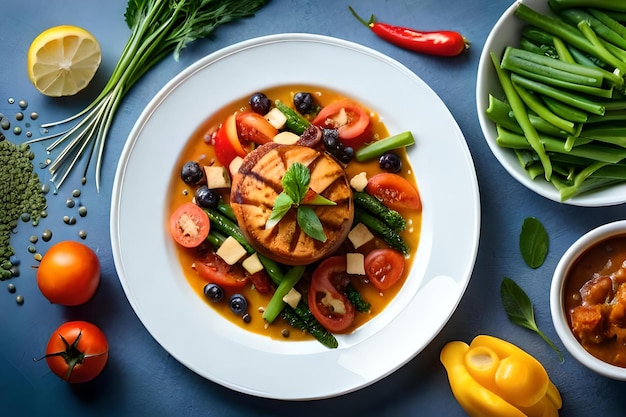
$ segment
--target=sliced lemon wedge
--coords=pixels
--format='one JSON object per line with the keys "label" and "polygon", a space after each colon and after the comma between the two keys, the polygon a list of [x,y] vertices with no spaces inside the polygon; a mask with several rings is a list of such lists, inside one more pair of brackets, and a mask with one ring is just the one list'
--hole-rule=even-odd
{"label": "sliced lemon wedge", "polygon": [[56,97],[73,95],[86,87],[93,78],[101,62],[101,49],[99,43],[92,34],[80,27],[69,25],[62,25],[49,28],[37,36],[30,45],[28,52],[28,76],[35,87],[44,95]]}

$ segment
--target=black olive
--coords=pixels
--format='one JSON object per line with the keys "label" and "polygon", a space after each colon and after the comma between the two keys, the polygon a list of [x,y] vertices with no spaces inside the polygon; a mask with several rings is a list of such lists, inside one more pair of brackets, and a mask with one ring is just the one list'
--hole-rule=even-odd
{"label": "black olive", "polygon": [[216,190],[210,189],[205,185],[203,185],[196,189],[195,194],[195,199],[198,205],[205,208],[214,208],[217,206],[220,196]]}
{"label": "black olive", "polygon": [[402,168],[402,162],[400,157],[395,154],[391,153],[387,153],[382,155],[379,159],[379,164],[380,168],[388,172],[395,173],[400,172]]}
{"label": "black olive", "polygon": [[197,162],[193,161],[189,161],[184,164],[181,170],[181,177],[184,182],[188,184],[197,184],[203,180],[204,176],[204,171]]}
{"label": "black olive", "polygon": [[230,308],[232,312],[238,315],[243,315],[246,311],[248,307],[247,301],[243,295],[239,294],[235,294],[230,297]]}
{"label": "black olive", "polygon": [[337,155],[337,158],[342,162],[346,164],[350,162],[354,156],[354,152],[353,148],[349,147],[345,147],[342,152]]}
{"label": "black olive", "polygon": [[302,114],[307,114],[309,113],[314,109],[315,101],[311,93],[305,92],[299,92],[294,95],[293,102],[296,109]]}
{"label": "black olive", "polygon": [[250,97],[249,101],[252,111],[259,114],[264,115],[270,111],[271,107],[271,102],[269,98],[263,93],[257,92]]}
{"label": "black olive", "polygon": [[324,128],[322,131],[322,139],[325,146],[328,151],[331,152],[335,149],[338,142],[338,129]]}
{"label": "black olive", "polygon": [[204,294],[206,298],[213,302],[218,302],[222,300],[224,296],[224,292],[222,288],[216,284],[212,283],[209,283],[204,286]]}

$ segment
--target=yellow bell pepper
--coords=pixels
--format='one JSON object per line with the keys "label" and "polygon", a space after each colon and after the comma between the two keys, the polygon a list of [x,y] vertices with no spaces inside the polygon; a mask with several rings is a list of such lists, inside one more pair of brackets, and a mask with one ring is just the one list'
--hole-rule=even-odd
{"label": "yellow bell pepper", "polygon": [[550,380],[543,366],[533,357],[513,344],[491,336],[479,335],[469,345],[460,341],[449,342],[441,351],[440,360],[446,369],[453,394],[459,403],[471,417],[556,417],[562,405],[562,401],[559,391]]}

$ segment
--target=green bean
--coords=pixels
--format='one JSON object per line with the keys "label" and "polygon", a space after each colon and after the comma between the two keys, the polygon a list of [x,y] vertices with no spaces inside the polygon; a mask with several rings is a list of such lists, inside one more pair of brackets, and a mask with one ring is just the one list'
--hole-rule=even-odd
{"label": "green bean", "polygon": [[281,312],[285,304],[283,298],[296,284],[300,279],[304,273],[306,266],[294,266],[287,272],[273,294],[263,313],[263,317],[268,323],[272,323]]}
{"label": "green bean", "polygon": [[581,124],[587,122],[589,115],[585,112],[559,101],[547,96],[543,96],[542,99],[549,109],[561,117],[567,120]]}
{"label": "green bean", "polygon": [[332,349],[338,347],[338,342],[333,334],[331,333],[322,326],[312,314],[307,304],[301,300],[294,310],[287,304],[283,310],[283,317],[293,326],[307,331],[321,343],[325,346]]}
{"label": "green bean", "polygon": [[625,48],[626,46],[626,39],[592,15],[583,10],[572,8],[559,10],[559,15],[571,23],[575,25],[582,21],[588,22],[592,29],[602,38],[620,47]]}
{"label": "green bean", "polygon": [[275,103],[276,107],[285,115],[286,119],[286,126],[288,130],[300,136],[306,129],[309,126],[310,122],[300,115],[294,110],[279,100],[276,100]]}
{"label": "green bean", "polygon": [[545,84],[534,81],[512,73],[510,78],[512,82],[536,93],[544,95],[563,102],[573,107],[590,112],[591,113],[601,115],[605,113],[605,107],[601,104],[590,100],[584,97],[570,92],[566,92]]}
{"label": "green bean", "polygon": [[415,143],[414,137],[410,131],[406,131],[374,142],[359,149],[355,155],[356,160],[361,162],[376,158],[391,150],[409,146]]}
{"label": "green bean", "polygon": [[267,273],[270,278],[275,285],[279,285],[283,279],[283,273],[278,263],[267,257],[263,255],[257,253],[260,261]]}
{"label": "green bean", "polygon": [[499,80],[511,108],[516,119],[523,131],[528,143],[535,151],[538,155],[543,166],[545,179],[549,180],[552,173],[551,163],[540,140],[536,130],[529,120],[528,113],[522,101],[513,86],[511,77],[501,68],[493,51],[490,55]]}
{"label": "green bean", "polygon": [[522,87],[517,85],[514,83],[513,85],[517,93],[526,106],[533,111],[539,116],[554,126],[571,134],[575,134],[575,126],[573,122],[563,119],[554,113],[539,100],[536,96],[529,93]]}
{"label": "green bean", "polygon": [[[617,163],[626,158],[626,150],[621,150],[600,145],[588,144],[577,146],[568,151],[565,147],[564,141],[547,136],[542,135],[540,139],[546,150],[550,152],[566,153],[571,155],[585,157],[592,160],[611,163]],[[498,136],[496,140],[499,146],[516,149],[530,149],[530,146],[524,136],[513,133],[500,128],[498,131]]]}

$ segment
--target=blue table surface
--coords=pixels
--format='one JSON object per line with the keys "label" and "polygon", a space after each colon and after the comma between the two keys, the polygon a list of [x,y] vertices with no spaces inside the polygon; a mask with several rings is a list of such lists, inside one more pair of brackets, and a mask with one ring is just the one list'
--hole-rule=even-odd
{"label": "blue table surface", "polygon": [[[475,85],[479,56],[490,29],[504,10],[510,6],[510,0],[360,0],[320,0],[313,2],[271,0],[255,17],[219,27],[211,39],[197,41],[183,51],[178,62],[169,56],[148,72],[126,96],[112,126],[106,150],[101,192],[95,192],[92,181],[81,187],[79,176],[73,175],[57,194],[48,194],[49,215],[37,227],[21,222],[12,242],[21,261],[20,276],[0,283],[0,409],[1,416],[79,415],[224,416],[338,415],[379,416],[465,416],[451,393],[444,368],[439,361],[440,349],[451,340],[471,341],[476,334],[490,334],[511,341],[537,358],[545,367],[563,396],[562,416],[621,416],[626,406],[623,383],[601,377],[587,370],[565,351],[554,330],[549,309],[549,290],[552,273],[562,253],[580,236],[598,225],[624,218],[624,205],[602,208],[584,208],[552,202],[526,189],[507,174],[491,153],[480,130],[475,103]],[[314,401],[280,401],[241,394],[198,376],[171,357],[147,332],[128,302],[116,274],[111,251],[109,219],[112,186],[117,162],[127,136],[143,108],[165,84],[187,66],[220,48],[257,36],[286,32],[303,32],[329,35],[366,45],[396,59],[416,73],[441,97],[462,129],[474,161],[480,189],[482,220],[478,256],[467,291],[446,326],[420,354],[391,375],[361,390],[334,398]],[[12,1],[2,2],[0,30],[0,111],[24,131],[17,137],[12,129],[3,131],[10,141],[24,142],[27,130],[37,133],[38,123],[65,118],[88,103],[107,79],[130,33],[124,21],[125,0],[50,0]],[[102,66],[89,88],[74,97],[61,99],[43,97],[29,82],[26,70],[26,53],[33,38],[47,27],[70,23],[90,30],[102,44]],[[78,238],[79,229],[88,233],[84,242],[96,250],[102,264],[102,282],[94,298],[82,306],[66,308],[48,303],[37,289],[35,262],[27,250],[29,235],[40,235],[43,229],[53,229],[53,242]],[[49,371],[45,363],[32,360],[42,355],[51,332],[65,320],[90,320],[101,327],[110,341],[110,359],[103,373],[91,382],[79,385],[66,384]],[[408,52],[382,41],[353,19],[347,8],[351,4],[366,17],[373,12],[380,20],[425,30],[456,29],[472,41],[471,50],[457,58],[440,58]],[[564,363],[537,335],[508,321],[500,300],[500,282],[505,275],[516,280],[534,301],[537,323],[565,354]],[[524,264],[517,245],[522,220],[533,215],[545,225],[550,237],[550,249],[544,265],[534,271]],[[76,187],[82,191],[80,202],[88,208],[88,216],[80,217],[64,203]],[[15,120],[19,99],[29,102],[22,122]],[[35,143],[36,165],[46,158],[42,145]],[[78,224],[67,227],[61,218],[76,215]],[[46,170],[35,168],[45,182],[50,178]],[[40,240],[35,246],[42,253],[48,244]],[[14,283],[18,292],[8,292],[8,281]],[[36,122],[27,117],[32,111],[40,114]],[[18,293],[25,298],[21,306],[15,301]]]}

